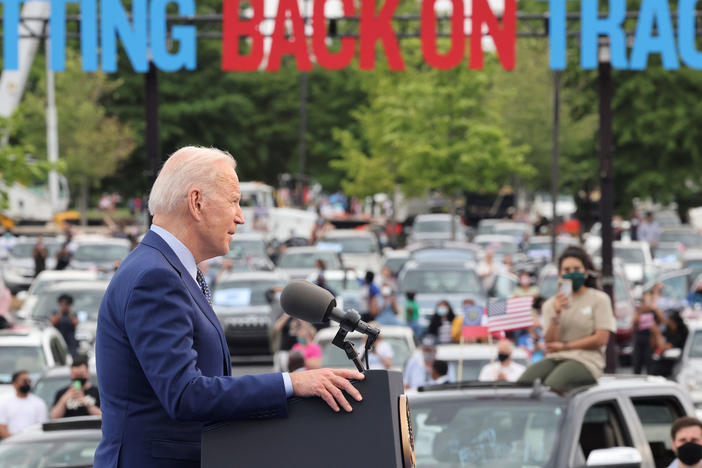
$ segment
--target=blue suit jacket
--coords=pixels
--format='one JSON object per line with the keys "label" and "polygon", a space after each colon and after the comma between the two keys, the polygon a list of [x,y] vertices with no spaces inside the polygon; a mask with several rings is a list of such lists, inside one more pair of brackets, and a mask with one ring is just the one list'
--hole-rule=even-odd
{"label": "blue suit jacket", "polygon": [[287,416],[287,402],[282,374],[270,374],[233,378],[227,344],[219,321],[196,283],[164,240],[150,230],[141,243],[124,261],[111,281],[99,310],[96,344],[97,369],[101,400],[103,438],[95,454],[94,467],[199,467],[201,433],[205,423],[228,419],[278,417]]}

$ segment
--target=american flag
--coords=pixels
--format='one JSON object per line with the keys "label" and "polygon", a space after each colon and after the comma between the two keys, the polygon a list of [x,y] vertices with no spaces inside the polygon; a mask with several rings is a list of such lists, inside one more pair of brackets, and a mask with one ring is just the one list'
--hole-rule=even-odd
{"label": "american flag", "polygon": [[533,296],[524,296],[522,297],[515,297],[505,300],[496,301],[488,304],[488,332],[491,333],[498,331],[507,331],[526,328],[533,326],[533,317],[532,312]]}

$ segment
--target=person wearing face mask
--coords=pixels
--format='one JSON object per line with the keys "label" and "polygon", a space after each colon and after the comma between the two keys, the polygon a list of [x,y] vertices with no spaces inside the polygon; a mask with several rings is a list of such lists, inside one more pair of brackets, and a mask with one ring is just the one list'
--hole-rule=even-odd
{"label": "person wearing face mask", "polygon": [[429,326],[427,330],[427,334],[436,336],[438,344],[452,343],[451,331],[453,322],[456,317],[450,305],[447,301],[443,300],[436,305],[435,311],[430,320]]}
{"label": "person wearing face mask", "polygon": [[696,418],[692,417],[681,417],[676,420],[671,427],[671,436],[673,448],[676,458],[667,468],[702,468],[702,422]]}
{"label": "person wearing face mask", "polygon": [[512,361],[511,356],[513,349],[513,345],[511,341],[506,339],[501,339],[497,345],[497,362],[493,362],[485,365],[480,372],[478,380],[484,382],[497,381],[516,382],[523,373],[525,369],[525,367]]}
{"label": "person wearing face mask", "polygon": [[518,285],[513,294],[515,296],[523,297],[524,296],[532,296],[536,298],[539,293],[538,286],[533,285],[531,275],[526,271],[519,271],[519,281]]}
{"label": "person wearing face mask", "polygon": [[28,372],[24,370],[19,370],[12,375],[12,384],[15,390],[15,394],[0,400],[0,439],[4,439],[21,432],[34,424],[46,422],[48,418],[48,413],[46,405],[42,399],[30,393],[31,391],[31,379]]}
{"label": "person wearing face mask", "polygon": [[319,345],[312,341],[316,333],[316,329],[311,324],[295,319],[291,325],[291,330],[297,338],[297,343],[292,347],[291,351],[300,351],[303,355],[305,359],[305,367],[308,369],[317,369],[321,368],[322,358],[322,351]]}
{"label": "person wearing face mask", "polygon": [[605,293],[596,289],[596,280],[593,275],[594,267],[590,258],[582,248],[573,246],[566,249],[559,258],[558,265],[561,279],[572,283],[572,293],[566,295],[562,290],[543,304],[543,326],[545,330],[546,358],[528,367],[518,382],[530,384],[539,379],[546,385],[559,390],[567,390],[580,386],[594,384],[603,372],[605,365],[605,350],[611,333],[616,332],[616,324],[610,299]]}
{"label": "person wearing face mask", "polygon": [[100,408],[100,399],[98,389],[90,381],[90,373],[86,359],[81,357],[73,361],[70,372],[71,384],[61,389],[55,394],[54,405],[51,409],[50,414],[51,419],[57,419],[67,417],[85,416],[92,415],[99,416],[102,414]]}

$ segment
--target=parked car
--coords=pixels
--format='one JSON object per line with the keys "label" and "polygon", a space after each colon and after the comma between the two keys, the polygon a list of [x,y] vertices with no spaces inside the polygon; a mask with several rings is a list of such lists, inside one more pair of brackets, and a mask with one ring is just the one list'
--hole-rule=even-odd
{"label": "parked car", "polygon": [[[485,365],[497,360],[497,344],[443,344],[437,346],[436,359],[447,361],[449,367],[449,371],[448,375],[454,380],[459,379],[459,362],[461,370],[460,380],[464,382],[477,381],[480,373],[482,369]],[[529,362],[529,355],[521,348],[515,347],[512,352],[511,357],[512,361],[526,367]]]}
{"label": "parked car", "polygon": [[404,266],[409,259],[410,254],[408,250],[402,249],[393,250],[391,249],[385,249],[383,254],[383,258],[381,268],[387,266],[393,274],[393,275],[397,276]]}
{"label": "parked car", "polygon": [[[677,381],[686,388],[698,410],[702,409],[702,316],[691,320],[688,320],[686,324],[689,332],[685,345],[679,356],[679,363],[674,369],[673,373],[676,381]],[[670,358],[676,358],[674,353]]]}
{"label": "parked car", "polygon": [[[619,359],[625,363],[629,360],[633,347],[632,339],[633,335],[633,317],[636,306],[631,285],[623,272],[622,267],[615,263],[614,268],[614,291],[615,301],[614,312],[617,326],[616,339],[619,349]],[[542,269],[537,285],[539,289],[539,294],[542,298],[547,299],[556,295],[558,286],[558,277],[557,266],[550,264]]]}
{"label": "parked car", "polygon": [[[14,294],[22,290],[28,289],[35,275],[35,265],[33,257],[33,250],[37,242],[37,238],[20,237],[12,248],[9,250],[7,258],[2,263],[2,273],[5,284]],[[46,237],[44,241],[48,254],[46,261],[46,269],[50,270],[55,267],[56,255],[61,245],[60,239],[56,238]]]}
{"label": "parked car", "polygon": [[656,377],[602,376],[596,385],[579,388],[566,393],[557,393],[539,385],[526,387],[513,384],[495,383],[453,384],[437,386],[408,394],[415,445],[417,468],[435,468],[453,466],[489,466],[511,468],[529,467],[552,468],[595,466],[655,468],[666,467],[674,458],[670,430],[673,420],[683,416],[694,416],[694,407],[685,390],[677,383]]}
{"label": "parked car", "polygon": [[381,264],[381,258],[380,247],[376,236],[372,232],[349,229],[336,229],[326,233],[318,242],[318,246],[324,245],[336,249],[330,246],[337,246],[341,256],[343,264],[347,268],[352,268],[360,272],[371,271],[377,274],[380,272]]}
{"label": "parked car", "polygon": [[[279,256],[277,267],[288,275],[292,279],[305,279],[311,274],[315,272],[315,263],[318,258],[326,264],[326,269],[333,270],[343,269],[343,263],[340,254],[335,250],[313,246],[306,246],[304,247],[289,247]],[[356,272],[361,275],[366,272]]]}
{"label": "parked car", "polygon": [[240,358],[258,358],[271,355],[269,330],[272,325],[272,310],[269,299],[269,291],[276,286],[283,287],[289,280],[288,276],[278,271],[261,271],[257,272],[231,273],[224,277],[218,282],[213,291],[213,308],[222,326],[229,349],[231,355]]}
{"label": "parked car", "polygon": [[531,224],[518,222],[502,222],[494,225],[494,234],[505,235],[513,237],[517,242],[521,242],[525,237],[527,235],[533,235],[533,228]]}
{"label": "parked car", "polygon": [[7,468],[62,467],[85,468],[93,466],[94,454],[101,440],[102,435],[101,426],[101,418],[97,416],[86,416],[84,417],[66,418],[37,425],[7,439],[3,440],[0,444],[0,467]]}
{"label": "parked car", "polygon": [[434,214],[421,214],[416,216],[412,225],[410,233],[406,243],[412,243],[431,240],[453,240],[466,241],[465,227],[459,217],[454,215],[452,220],[452,214],[436,213]]}
{"label": "parked car", "polygon": [[[71,384],[70,373],[70,366],[60,366],[46,369],[33,383],[32,392],[43,400],[46,404],[49,411],[54,404],[57,392]],[[96,370],[93,366],[91,369],[90,381],[93,386],[98,387],[98,383]]]}
{"label": "parked car", "polygon": [[[650,248],[647,242],[637,241],[624,242],[616,241],[613,244],[613,257],[619,260],[623,266],[625,274],[631,283],[635,285],[642,285],[651,278],[655,276],[655,269],[653,265]],[[594,260],[601,263],[601,248],[593,254],[593,257],[598,257],[600,260]]]}
{"label": "parked car", "polygon": [[71,269],[100,271],[103,272],[113,272],[118,264],[128,255],[131,250],[131,243],[126,239],[101,236],[86,236],[78,238],[74,241],[75,248],[71,260],[70,265]]}
{"label": "parked car", "polygon": [[[408,327],[402,326],[380,326],[381,335],[386,342],[391,345],[394,355],[392,361],[392,370],[402,370],[406,362],[415,351],[416,347],[412,330]],[[314,341],[321,346],[323,358],[321,367],[340,368],[355,368],[354,364],[350,361],[343,350],[332,344],[332,341],[339,329],[337,325],[335,325],[319,330],[315,336]],[[353,342],[357,352],[361,355],[365,336],[357,332],[352,332],[347,335],[347,341]]]}
{"label": "parked car", "polygon": [[[526,250],[526,254],[528,258],[550,262],[552,255],[551,248],[551,236],[534,236],[529,239]],[[568,247],[574,245],[578,245],[577,239],[566,236],[558,236],[556,239],[556,259]]]}
{"label": "parked car", "polygon": [[267,246],[263,233],[257,232],[246,232],[242,233],[237,233],[232,239],[229,245],[229,251],[224,257],[232,259],[236,268],[236,264],[244,263],[252,265],[254,270],[274,270],[274,265],[267,253]]}
{"label": "parked car", "polygon": [[40,293],[35,303],[31,309],[22,309],[20,318],[33,321],[48,323],[49,317],[57,310],[59,297],[64,294],[70,295],[73,299],[71,309],[76,315],[79,321],[75,334],[78,345],[78,351],[82,353],[90,353],[94,345],[96,333],[99,307],[108,285],[109,281],[99,280],[90,281],[84,280],[82,281],[70,281],[53,284]]}
{"label": "parked car", "polygon": [[695,279],[690,269],[683,269],[681,270],[663,272],[647,283],[643,287],[644,291],[650,290],[656,283],[662,283],[663,287],[660,296],[658,306],[665,311],[674,310],[674,309],[683,310],[687,308],[688,303],[687,299],[693,283]]}
{"label": "parked car", "polygon": [[483,249],[491,249],[494,253],[495,258],[499,260],[506,255],[509,255],[515,258],[519,252],[519,243],[512,236],[496,234],[490,234],[488,235],[479,235],[474,238],[473,242],[478,245]]}
{"label": "parked car", "polygon": [[659,242],[675,242],[683,244],[686,249],[702,249],[702,234],[698,230],[691,226],[682,225],[678,227],[665,228],[661,229]]}
{"label": "parked car", "polygon": [[494,234],[495,230],[495,225],[503,221],[502,219],[496,218],[490,219],[492,218],[484,218],[486,219],[481,219],[478,223],[476,235]]}
{"label": "parked car", "polygon": [[472,263],[447,261],[439,262],[423,262],[409,261],[398,278],[399,293],[397,302],[400,310],[404,310],[405,294],[408,290],[416,293],[415,300],[418,304],[420,313],[419,324],[423,327],[427,327],[431,316],[437,303],[442,300],[448,301],[456,314],[461,310],[464,299],[471,299],[478,305],[486,305],[487,297],[479,277]]}
{"label": "parked car", "polygon": [[49,368],[69,364],[71,360],[66,344],[58,330],[50,326],[39,326],[33,327],[17,326],[11,329],[0,330],[0,398],[15,391],[11,384],[11,375],[18,370],[26,370],[30,375],[32,381],[36,381],[40,374]]}
{"label": "parked car", "polygon": [[52,285],[60,282],[75,281],[95,281],[99,279],[99,274],[94,271],[72,270],[45,270],[38,275],[32,282],[28,290],[18,293],[17,298],[22,301],[21,311],[17,313],[20,316],[28,316],[31,309],[33,309],[40,294],[47,288]]}
{"label": "parked car", "polygon": [[418,262],[427,261],[441,261],[448,260],[453,261],[476,262],[482,258],[483,254],[480,246],[471,243],[455,241],[426,241],[418,243],[411,244],[406,247],[411,259]]}

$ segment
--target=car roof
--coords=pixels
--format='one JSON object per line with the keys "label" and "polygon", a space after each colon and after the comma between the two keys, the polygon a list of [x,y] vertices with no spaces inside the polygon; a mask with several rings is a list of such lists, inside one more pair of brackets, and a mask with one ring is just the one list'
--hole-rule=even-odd
{"label": "car roof", "polygon": [[[408,337],[413,339],[413,333],[410,327],[394,325],[382,325],[378,327],[381,331],[381,336],[392,338],[406,338]],[[324,328],[318,331],[315,336],[315,341],[332,340],[340,328],[334,323],[330,327]],[[358,332],[352,332],[347,335],[347,338],[362,338],[364,335]]]}
{"label": "car roof", "polygon": [[[489,358],[496,356],[497,344],[443,344],[437,346],[437,355],[440,359],[449,361],[458,360],[461,356],[464,361]],[[513,358],[527,359],[528,355],[524,350],[518,347],[514,347],[512,353]]]}
{"label": "car roof", "polygon": [[477,236],[473,239],[474,243],[487,242],[496,242],[505,243],[516,244],[518,243],[514,237],[509,235],[501,234],[482,234]]}
{"label": "car roof", "polygon": [[87,281],[63,281],[48,286],[41,294],[51,293],[51,292],[91,290],[106,290],[109,284],[109,281],[101,280],[91,280]]}
{"label": "car roof", "polygon": [[279,270],[269,271],[262,271],[253,271],[231,272],[225,274],[217,281],[220,283],[230,281],[245,281],[268,280],[274,280],[287,281],[289,278],[287,274]]}
{"label": "car roof", "polygon": [[129,240],[124,238],[120,238],[100,236],[82,236],[74,239],[76,246],[78,247],[82,245],[105,245],[103,244],[117,245],[130,246],[131,244]]}
{"label": "car roof", "polygon": [[262,233],[254,231],[246,231],[244,232],[237,232],[233,237],[231,242],[235,242],[239,240],[242,241],[249,241],[253,240],[265,242],[265,237]]}
{"label": "car roof", "polygon": [[370,238],[372,239],[376,237],[372,232],[353,229],[335,229],[325,233],[321,240],[329,239],[345,237],[359,237]]}
{"label": "car roof", "polygon": [[410,244],[406,248],[410,254],[420,250],[433,249],[457,249],[477,251],[481,251],[482,248],[477,244],[459,241],[443,240],[427,240]]}
{"label": "car roof", "polygon": [[415,217],[415,222],[419,221],[432,220],[451,220],[451,215],[447,213],[427,213],[425,214],[420,214]]}

